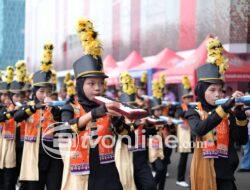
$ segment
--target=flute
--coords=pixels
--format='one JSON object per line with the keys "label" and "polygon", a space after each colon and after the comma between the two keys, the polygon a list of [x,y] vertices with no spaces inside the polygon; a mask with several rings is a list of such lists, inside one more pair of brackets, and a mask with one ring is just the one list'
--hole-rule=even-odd
{"label": "flute", "polygon": [[[246,105],[249,105],[250,103],[250,95],[245,95],[247,96],[238,97],[240,98],[235,98],[235,102],[238,103],[242,103]],[[215,104],[218,105],[224,104],[228,99],[229,98],[223,98],[225,99],[220,99],[215,101]]]}
{"label": "flute", "polygon": [[160,116],[160,119],[162,119],[168,122],[171,121],[172,121],[172,123],[176,125],[183,124],[183,120],[170,117],[164,116]]}
{"label": "flute", "polygon": [[[177,101],[162,101],[162,104],[166,106],[170,105],[177,106],[181,105],[181,103]],[[144,95],[140,96],[145,100],[151,100],[154,98],[152,96]]]}
{"label": "flute", "polygon": [[[175,106],[181,106],[181,102],[173,101],[162,101],[162,104],[166,106],[170,106],[168,105]],[[188,103],[188,106],[191,108],[195,108],[196,107],[198,103],[196,102],[192,102]]]}
{"label": "flute", "polygon": [[165,106],[171,106],[169,105],[174,106],[179,106],[182,104],[180,102],[176,101],[164,101],[166,100],[162,101],[162,104]]}
{"label": "flute", "polygon": [[67,101],[68,100],[62,100],[60,101],[52,101],[47,103],[47,105],[53,107],[53,106],[56,107],[61,107],[65,105]]}
{"label": "flute", "polygon": [[155,118],[149,117],[146,118],[147,121],[152,124],[157,124],[155,125],[160,124],[165,124],[169,122],[171,122],[176,125],[183,124],[183,120],[170,117],[164,116],[160,116],[159,118]]}
{"label": "flute", "polygon": [[[171,106],[169,105],[174,106],[181,106],[181,102],[175,101],[168,101],[164,100],[163,102],[162,100],[162,104],[165,106]],[[190,108],[195,108],[197,106],[197,102],[192,102],[188,103],[188,106],[192,107]],[[145,100],[149,100],[154,98],[151,96],[145,95],[140,96]]]}

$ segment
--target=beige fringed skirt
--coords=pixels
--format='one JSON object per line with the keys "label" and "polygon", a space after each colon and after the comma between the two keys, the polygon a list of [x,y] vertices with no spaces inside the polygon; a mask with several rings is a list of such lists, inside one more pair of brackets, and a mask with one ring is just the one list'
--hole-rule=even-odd
{"label": "beige fringed skirt", "polygon": [[27,181],[39,181],[39,170],[38,166],[39,160],[39,154],[40,138],[41,128],[39,128],[38,131],[36,142],[32,142],[24,141],[23,153],[21,167],[20,176],[20,180]]}
{"label": "beige fringed skirt", "polygon": [[192,159],[190,171],[191,185],[191,189],[194,190],[217,190],[216,179],[216,174],[214,168],[214,161],[213,159],[203,158],[202,153],[202,149],[200,148],[196,148],[194,151],[194,153]]}
{"label": "beige fringed skirt", "polygon": [[0,151],[0,169],[7,168],[12,168],[16,167],[16,147],[15,140],[11,140],[0,137],[0,146],[1,144]]}
{"label": "beige fringed skirt", "polygon": [[88,190],[88,181],[89,175],[75,175],[71,174],[70,169],[70,153],[71,141],[69,141],[62,144],[59,144],[59,146],[63,161],[64,165],[63,176],[62,181],[61,190]]}

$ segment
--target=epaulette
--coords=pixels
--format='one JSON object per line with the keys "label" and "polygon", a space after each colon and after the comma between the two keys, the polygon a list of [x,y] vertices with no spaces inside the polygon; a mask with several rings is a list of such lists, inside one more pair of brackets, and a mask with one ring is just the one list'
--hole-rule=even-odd
{"label": "epaulette", "polygon": [[30,101],[26,103],[28,104],[26,105],[33,106],[35,105],[35,101]]}

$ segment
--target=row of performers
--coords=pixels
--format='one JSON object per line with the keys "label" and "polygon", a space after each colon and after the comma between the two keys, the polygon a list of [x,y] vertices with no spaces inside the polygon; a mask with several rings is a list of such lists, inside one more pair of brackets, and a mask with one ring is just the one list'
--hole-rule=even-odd
{"label": "row of performers", "polygon": [[[171,147],[164,146],[166,137],[171,134],[175,134],[176,126],[169,117],[164,120],[158,118],[163,115],[168,116],[169,108],[161,103],[162,88],[159,81],[154,81],[153,86],[155,97],[140,97],[135,94],[138,89],[145,91],[145,83],[141,82],[137,89],[132,77],[127,72],[121,73],[120,80],[122,92],[118,102],[100,96],[105,90],[104,80],[107,76],[103,72],[101,75],[97,74],[85,75],[78,78],[75,87],[73,82],[67,74],[64,87],[68,94],[66,105],[60,107],[47,104],[53,100],[52,96],[55,88],[51,70],[40,70],[34,74],[31,100],[27,100],[27,88],[30,84],[19,80],[19,70],[26,70],[24,60],[16,63],[15,77],[10,77],[13,69],[9,66],[0,84],[1,102],[0,120],[1,124],[1,173],[2,189],[15,189],[19,177],[19,189],[44,189],[45,185],[47,189],[74,189],[82,186],[82,189],[99,189],[103,186],[118,189],[156,189],[158,183],[159,189],[164,189],[167,170],[167,166],[170,162]],[[116,137],[129,137],[130,141],[124,138],[117,140],[116,147],[106,149],[101,144],[88,150],[81,147],[73,151],[68,150],[68,155],[53,155],[53,151],[48,153],[47,147],[60,151],[54,145],[54,137],[61,132],[74,133],[78,134],[77,141],[83,136],[88,134],[91,140],[108,135]],[[69,128],[58,131],[53,130],[49,131],[53,127],[57,126],[59,121],[69,124]],[[189,91],[182,99],[187,102],[191,100],[192,96]],[[186,167],[182,167],[181,177],[180,181],[184,181]],[[92,98],[102,98],[103,105],[97,104]],[[183,112],[180,108],[178,117],[183,117]],[[190,130],[186,127],[185,132],[190,136]],[[187,104],[183,104],[182,108],[187,110]],[[152,174],[152,169],[156,171],[155,178]],[[145,110],[149,110],[151,116],[148,116]],[[95,58],[88,64],[94,64]],[[12,82],[6,79],[16,78]],[[89,176],[83,179],[78,176]],[[184,153],[186,158],[188,153]]]}
{"label": "row of performers", "polygon": [[[167,166],[170,161],[171,148],[167,147],[165,141],[169,135],[174,134],[176,127],[171,120],[161,123],[158,119],[165,114],[164,107],[161,103],[162,87],[159,81],[153,82],[153,97],[146,101],[136,98],[136,90],[134,81],[127,72],[120,76],[122,91],[119,102],[101,98],[105,87],[104,81],[108,76],[103,72],[100,45],[92,45],[99,43],[92,24],[89,20],[83,19],[78,22],[77,29],[86,54],[73,63],[76,88],[70,79],[67,83],[68,100],[63,107],[49,106],[51,101],[51,94],[55,85],[52,70],[52,56],[53,44],[44,45],[44,54],[40,70],[34,73],[32,88],[32,101],[21,101],[20,96],[25,89],[26,84],[24,79],[25,67],[24,62],[18,62],[16,69],[16,79],[12,82],[14,70],[9,67],[0,88],[2,105],[0,118],[1,124],[0,153],[0,159],[3,189],[14,189],[18,176],[21,185],[20,189],[46,189],[50,190],[61,189],[83,189],[98,190],[103,188],[114,189],[164,189]],[[244,95],[237,90],[230,99],[220,106],[215,106],[215,100],[221,98],[223,84],[222,71],[225,63],[221,56],[222,47],[218,39],[209,39],[207,44],[208,52],[208,57],[207,63],[197,69],[198,81],[195,92],[199,101],[195,109],[189,109],[188,104],[191,94],[185,94],[182,99],[183,103],[178,112],[178,117],[184,121],[178,129],[178,136],[183,136],[190,141],[190,128],[195,136],[195,141],[205,145],[201,147],[195,147],[192,161],[190,174],[191,188],[195,190],[212,189],[235,189],[234,178],[234,172],[238,164],[237,154],[234,148],[234,143],[243,144],[247,142],[247,121],[242,105],[235,105],[235,99]],[[61,159],[57,159],[54,143],[55,136],[58,136],[57,125],[61,126],[58,122],[68,123],[66,128],[60,129],[59,133],[77,134],[70,140],[60,143],[67,146],[57,147],[61,153]],[[149,104],[150,116],[145,118],[145,111],[139,107],[145,108]],[[111,140],[106,137],[116,137],[116,146],[114,147]],[[153,178],[149,161],[157,175]],[[182,159],[182,165],[186,163],[186,154]],[[143,137],[147,139],[144,147]],[[209,58],[215,55],[214,60]],[[125,136],[129,138],[117,138]]]}

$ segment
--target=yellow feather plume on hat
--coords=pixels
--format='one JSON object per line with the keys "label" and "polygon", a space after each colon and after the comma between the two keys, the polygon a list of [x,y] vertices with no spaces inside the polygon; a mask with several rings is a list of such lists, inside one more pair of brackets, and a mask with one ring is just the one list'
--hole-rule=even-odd
{"label": "yellow feather plume on hat", "polygon": [[188,89],[186,90],[191,89],[191,84],[189,79],[188,76],[184,76],[182,79],[182,84],[185,90],[186,89]]}
{"label": "yellow feather plume on hat", "polygon": [[68,81],[71,80],[71,75],[69,71],[68,73],[66,73],[64,80],[64,84],[67,84]]}
{"label": "yellow feather plume on hat", "polygon": [[12,66],[8,66],[6,69],[6,73],[4,82],[8,83],[9,84],[13,81],[14,75],[14,68]]}
{"label": "yellow feather plume on hat", "polygon": [[95,36],[97,33],[91,30],[90,31],[82,32],[80,36],[79,34],[80,40],[85,42],[94,40]]}
{"label": "yellow feather plume on hat", "polygon": [[152,84],[152,88],[153,96],[154,97],[158,99],[161,99],[163,95],[163,90],[162,85],[161,85],[159,80],[153,80]]}
{"label": "yellow feather plume on hat", "polygon": [[102,54],[102,46],[101,41],[97,39],[98,34],[96,33],[98,32],[94,31],[93,25],[91,21],[83,18],[83,19],[78,20],[78,21],[76,25],[76,29],[79,37],[81,41],[82,46],[86,55],[91,55],[95,58],[96,58]]}
{"label": "yellow feather plume on hat", "polygon": [[122,72],[120,75],[120,76],[119,80],[120,84],[129,83],[133,81],[131,80],[133,80],[131,76],[128,72],[124,71],[126,72]]}
{"label": "yellow feather plume on hat", "polygon": [[51,42],[47,42],[44,46],[44,50],[42,59],[40,69],[45,72],[49,72],[47,71],[51,70],[52,66],[53,53],[53,49],[54,47],[52,43]]}
{"label": "yellow feather plume on hat", "polygon": [[29,79],[29,75],[27,74],[25,77],[25,83],[30,83]]}
{"label": "yellow feather plume on hat", "polygon": [[121,74],[119,80],[122,87],[122,91],[127,94],[130,95],[136,93],[135,81],[134,80],[128,72],[124,72],[122,73]]}
{"label": "yellow feather plume on hat", "polygon": [[91,21],[87,19],[83,18],[79,19],[76,25],[76,29],[78,33],[81,32],[83,32],[93,30],[93,25]]}
{"label": "yellow feather plume on hat", "polygon": [[217,51],[217,50],[222,51],[223,51],[223,47],[221,43],[218,39],[214,38],[209,38],[206,43],[206,45],[207,49]]}
{"label": "yellow feather plume on hat", "polygon": [[25,82],[27,71],[26,64],[24,60],[21,60],[17,61],[15,65],[16,69],[15,72],[16,76],[16,80],[19,82]]}
{"label": "yellow feather plume on hat", "polygon": [[217,65],[219,68],[219,70],[220,74],[224,74],[226,70],[227,70],[229,66],[228,65],[228,61],[222,54],[224,49],[221,43],[218,39],[214,38],[209,38],[207,41],[206,48],[207,46],[207,62],[213,64]]}
{"label": "yellow feather plume on hat", "polygon": [[55,70],[51,70],[52,74],[51,76],[51,80],[52,84],[57,84],[57,74]]}
{"label": "yellow feather plume on hat", "polygon": [[159,84],[162,89],[164,89],[165,85],[166,85],[166,81],[165,74],[161,74],[159,78]]}
{"label": "yellow feather plume on hat", "polygon": [[147,83],[147,72],[143,72],[140,80],[141,80],[142,83]]}
{"label": "yellow feather plume on hat", "polygon": [[34,73],[30,74],[27,74],[26,79],[26,83],[28,83],[32,84],[33,83]]}
{"label": "yellow feather plume on hat", "polygon": [[69,96],[74,96],[76,93],[74,81],[70,79],[71,80],[68,80],[66,84],[67,94]]}

